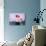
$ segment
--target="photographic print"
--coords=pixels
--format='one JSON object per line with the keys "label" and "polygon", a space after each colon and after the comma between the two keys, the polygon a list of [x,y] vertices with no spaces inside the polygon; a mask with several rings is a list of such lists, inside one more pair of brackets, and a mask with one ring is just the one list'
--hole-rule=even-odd
{"label": "photographic print", "polygon": [[9,24],[12,25],[25,25],[25,14],[23,13],[10,13],[9,16]]}

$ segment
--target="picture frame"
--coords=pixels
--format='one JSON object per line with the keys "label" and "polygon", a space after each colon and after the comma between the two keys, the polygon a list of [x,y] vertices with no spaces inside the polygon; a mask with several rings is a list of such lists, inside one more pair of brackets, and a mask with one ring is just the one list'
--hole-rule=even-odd
{"label": "picture frame", "polygon": [[23,13],[10,13],[9,16],[9,24],[12,25],[25,25],[25,14]]}

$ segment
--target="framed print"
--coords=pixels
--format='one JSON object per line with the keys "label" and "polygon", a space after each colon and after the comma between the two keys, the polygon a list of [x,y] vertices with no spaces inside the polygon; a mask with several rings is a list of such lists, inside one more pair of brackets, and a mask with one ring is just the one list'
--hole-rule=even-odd
{"label": "framed print", "polygon": [[9,24],[12,25],[25,25],[25,14],[23,13],[10,13],[9,16]]}

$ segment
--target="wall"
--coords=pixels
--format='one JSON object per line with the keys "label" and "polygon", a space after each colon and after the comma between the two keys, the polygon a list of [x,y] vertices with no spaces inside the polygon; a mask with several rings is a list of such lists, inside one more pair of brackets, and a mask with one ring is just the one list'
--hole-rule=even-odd
{"label": "wall", "polygon": [[[4,30],[5,40],[10,41],[17,41],[21,38],[25,36],[28,32],[32,30],[32,25],[36,23],[33,22],[33,20],[37,15],[34,13],[40,10],[40,0],[4,0]],[[25,13],[26,17],[26,24],[23,26],[15,26],[17,25],[13,26],[10,26],[8,20],[9,13],[11,13],[12,12],[21,12]]]}
{"label": "wall", "polygon": [[[42,17],[43,17],[43,21],[44,22],[40,21],[40,25],[45,26],[46,28],[46,11],[44,11]],[[46,9],[46,0],[41,0],[40,3],[40,7],[41,11],[44,9]]]}

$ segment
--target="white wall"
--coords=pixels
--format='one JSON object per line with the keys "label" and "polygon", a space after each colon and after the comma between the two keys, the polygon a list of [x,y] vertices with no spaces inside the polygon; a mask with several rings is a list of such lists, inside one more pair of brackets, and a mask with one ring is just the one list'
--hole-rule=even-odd
{"label": "white wall", "polygon": [[[46,9],[46,0],[40,0],[40,7],[41,11],[44,9]],[[41,25],[46,26],[46,11],[44,11],[43,14],[43,23],[41,20],[40,23]]]}

